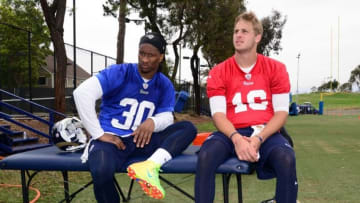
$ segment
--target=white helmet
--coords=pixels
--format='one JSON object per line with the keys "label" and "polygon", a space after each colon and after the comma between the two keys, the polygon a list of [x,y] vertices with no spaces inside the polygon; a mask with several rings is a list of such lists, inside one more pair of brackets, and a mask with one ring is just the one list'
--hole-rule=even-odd
{"label": "white helmet", "polygon": [[55,145],[60,149],[64,151],[69,151],[71,152],[76,151],[82,149],[86,146],[87,141],[87,137],[83,131],[82,129],[83,127],[81,122],[78,118],[74,117],[70,118],[66,118],[62,120],[55,123],[52,129],[52,138]]}

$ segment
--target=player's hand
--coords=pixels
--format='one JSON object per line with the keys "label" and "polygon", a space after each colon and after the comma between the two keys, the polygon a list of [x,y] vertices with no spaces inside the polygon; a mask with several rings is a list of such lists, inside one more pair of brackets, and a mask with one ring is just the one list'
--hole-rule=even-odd
{"label": "player's hand", "polygon": [[136,147],[140,147],[142,148],[146,145],[144,144],[149,144],[152,134],[154,130],[155,125],[153,120],[149,118],[148,118],[140,125],[138,127],[132,134],[134,136],[133,140],[135,144],[136,142]]}
{"label": "player's hand", "polygon": [[254,162],[258,161],[257,151],[251,144],[251,139],[247,137],[239,135],[234,135],[232,138],[233,144],[234,142],[235,151],[239,160],[249,161],[250,162]]}
{"label": "player's hand", "polygon": [[97,139],[103,142],[106,142],[114,144],[119,149],[125,150],[126,148],[125,144],[122,142],[121,138],[115,135],[109,134],[108,133],[104,133],[104,135],[103,135]]}
{"label": "player's hand", "polygon": [[254,136],[250,137],[247,137],[247,138],[249,141],[251,146],[258,152],[261,145],[261,141],[259,140],[260,139]]}

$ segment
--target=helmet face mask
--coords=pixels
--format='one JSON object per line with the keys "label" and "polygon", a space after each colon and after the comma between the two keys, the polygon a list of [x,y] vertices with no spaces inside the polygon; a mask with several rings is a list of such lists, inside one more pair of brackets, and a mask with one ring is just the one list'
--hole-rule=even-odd
{"label": "helmet face mask", "polygon": [[71,152],[80,150],[84,148],[87,142],[87,137],[85,133],[83,131],[83,127],[81,122],[78,118],[74,117],[70,118],[66,118],[55,123],[52,129],[52,134],[51,132],[52,139],[54,143],[59,149],[63,151],[67,151]]}

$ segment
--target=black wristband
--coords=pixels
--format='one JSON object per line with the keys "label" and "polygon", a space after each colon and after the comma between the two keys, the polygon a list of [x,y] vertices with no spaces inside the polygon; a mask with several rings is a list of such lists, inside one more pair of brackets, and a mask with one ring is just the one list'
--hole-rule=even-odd
{"label": "black wristband", "polygon": [[235,134],[240,134],[236,131],[232,133],[231,133],[229,137],[230,141],[232,138]]}
{"label": "black wristband", "polygon": [[260,143],[263,143],[263,138],[261,136],[257,135],[254,136],[257,137],[260,141]]}

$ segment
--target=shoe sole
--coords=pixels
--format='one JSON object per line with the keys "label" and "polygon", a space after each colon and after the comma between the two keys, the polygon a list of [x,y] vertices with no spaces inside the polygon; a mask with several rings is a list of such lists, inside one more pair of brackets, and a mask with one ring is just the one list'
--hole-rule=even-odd
{"label": "shoe sole", "polygon": [[144,192],[145,192],[145,194],[155,199],[163,199],[164,197],[163,193],[155,186],[151,185],[150,183],[145,180],[141,179],[137,177],[135,171],[130,167],[128,167],[127,171],[128,171],[127,175],[132,179],[139,183],[139,184]]}

